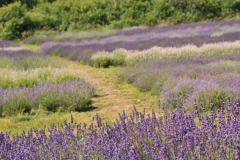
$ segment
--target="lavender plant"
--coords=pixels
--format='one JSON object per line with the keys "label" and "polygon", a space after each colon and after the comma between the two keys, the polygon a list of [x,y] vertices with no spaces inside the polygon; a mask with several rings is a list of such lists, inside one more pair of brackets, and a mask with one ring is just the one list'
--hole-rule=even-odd
{"label": "lavender plant", "polygon": [[39,84],[31,88],[22,87],[18,88],[4,89],[0,88],[0,116],[8,116],[20,114],[25,113],[29,113],[33,110],[37,110],[39,107],[47,111],[56,112],[59,108],[63,111],[79,111],[89,107],[91,103],[91,99],[94,95],[94,91],[93,87],[89,85],[89,84],[82,80],[76,80],[74,81],[65,81],[59,84],[53,83],[46,81]]}
{"label": "lavender plant", "polygon": [[5,50],[0,50],[0,68],[5,68],[19,70],[24,70],[40,68],[48,67],[50,66],[54,68],[62,68],[66,66],[66,64],[56,58],[48,56],[41,56],[39,55],[35,52],[25,49],[15,50],[6,48]]}
{"label": "lavender plant", "polygon": [[18,44],[13,42],[13,41],[4,40],[0,40],[0,48],[11,47],[18,47],[19,45]]}
{"label": "lavender plant", "polygon": [[62,68],[61,69],[49,67],[47,68],[39,68],[33,69],[23,70],[5,69],[7,68],[0,69],[0,74],[2,75],[0,79],[0,87],[4,89],[16,87],[22,87],[24,86],[29,88],[30,87],[34,87],[32,86],[37,85],[43,81],[49,81],[53,83],[60,83],[66,80],[83,80],[89,83],[94,84],[86,73],[77,71],[72,69]]}
{"label": "lavender plant", "polygon": [[199,114],[200,109],[204,110],[204,106],[198,106],[196,102],[194,105],[195,110],[191,112],[179,108],[174,110],[168,111],[164,104],[162,107],[164,113],[164,117],[158,117],[153,110],[151,115],[144,112],[138,112],[135,107],[129,116],[123,111],[113,125],[102,122],[101,118],[97,115],[93,118],[93,122],[88,126],[85,124],[75,124],[72,116],[69,122],[57,125],[53,123],[49,128],[39,129],[35,128],[31,128],[28,132],[24,132],[20,135],[11,136],[10,132],[0,133],[0,158],[5,159],[84,159],[88,160],[93,159],[125,159],[140,160],[151,159],[155,160],[162,159],[204,159],[208,160],[213,159],[239,159],[240,147],[239,131],[240,125],[240,107],[238,99],[233,102],[229,99],[228,101],[220,101],[222,107],[218,110],[214,110],[214,104],[211,103],[211,112],[203,115]]}

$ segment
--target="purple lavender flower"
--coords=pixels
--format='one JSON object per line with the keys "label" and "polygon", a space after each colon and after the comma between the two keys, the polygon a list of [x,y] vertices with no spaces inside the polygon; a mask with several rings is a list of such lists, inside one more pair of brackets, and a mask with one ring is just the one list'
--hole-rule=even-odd
{"label": "purple lavender flower", "polygon": [[140,156],[139,155],[136,151],[134,146],[131,146],[129,151],[128,154],[130,160],[140,160]]}
{"label": "purple lavender flower", "polygon": [[[78,124],[74,123],[74,117],[70,116],[70,122],[65,122],[58,125],[53,124],[47,128],[40,130],[36,128],[31,128],[28,132],[23,131],[22,134],[18,134],[11,137],[9,132],[5,133],[0,132],[0,159],[31,159],[109,159],[153,159],[155,160],[162,159],[166,160],[171,159],[232,159],[239,159],[240,148],[239,144],[240,126],[240,115],[234,112],[238,112],[239,106],[238,101],[229,101],[229,105],[225,106],[229,112],[222,112],[223,116],[232,117],[228,119],[221,119],[224,123],[223,127],[218,127],[218,121],[213,119],[207,112],[198,120],[194,112],[187,112],[186,110],[178,108],[164,113],[166,118],[159,117],[153,113],[153,117],[146,113],[141,113],[134,108],[130,119],[124,111],[113,125],[108,124],[103,122],[99,116],[95,116],[94,120],[88,128],[86,124]],[[217,115],[219,111],[213,110],[212,115]],[[126,121],[123,126],[121,121]]]}

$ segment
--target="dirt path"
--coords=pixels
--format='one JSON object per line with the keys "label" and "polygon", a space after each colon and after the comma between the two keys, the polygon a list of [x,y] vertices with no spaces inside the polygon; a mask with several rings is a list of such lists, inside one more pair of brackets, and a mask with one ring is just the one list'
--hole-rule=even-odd
{"label": "dirt path", "polygon": [[124,83],[125,84],[120,84],[116,83],[117,81],[117,77],[115,73],[121,69],[114,67],[110,68],[94,68],[86,65],[82,65],[74,62],[69,62],[69,68],[73,68],[77,70],[86,72],[95,82],[97,86],[96,93],[97,96],[93,98],[93,106],[97,108],[88,113],[97,113],[107,121],[112,122],[118,117],[118,113],[122,112],[123,110],[129,113],[131,112],[134,105],[135,105],[137,109],[141,111],[146,107],[146,111],[150,111],[153,108],[157,109],[157,99],[153,96],[148,93],[142,93],[132,86],[132,85]]}

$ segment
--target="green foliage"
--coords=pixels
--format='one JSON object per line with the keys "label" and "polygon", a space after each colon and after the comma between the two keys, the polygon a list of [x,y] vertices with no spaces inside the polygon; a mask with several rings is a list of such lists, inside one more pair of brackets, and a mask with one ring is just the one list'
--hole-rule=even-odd
{"label": "green foliage", "polygon": [[32,119],[32,116],[28,114],[18,113],[20,114],[15,115],[17,116],[12,117],[12,119],[16,124],[16,122],[29,121]]}
{"label": "green foliage", "polygon": [[212,88],[214,89],[205,90],[202,92],[198,94],[197,93],[196,100],[197,98],[197,103],[202,103],[206,110],[210,110],[210,108],[209,104],[212,103],[214,104],[215,109],[219,109],[221,106],[220,101],[227,100],[228,97],[232,97],[234,96],[230,93],[225,92],[221,90],[218,88]]}
{"label": "green foliage", "polygon": [[7,5],[11,3],[15,2],[15,0],[0,0],[0,7],[1,7],[5,5]]}
{"label": "green foliage", "polygon": [[84,109],[85,108],[89,107],[90,103],[91,103],[90,99],[92,96],[93,95],[89,95],[89,98],[82,96],[84,92],[84,88],[83,88],[80,86],[72,90],[73,89],[69,89],[63,92],[63,91],[57,89],[51,90],[46,90],[38,94],[36,100],[37,104],[39,104],[44,110],[52,112],[71,111],[80,111]]}
{"label": "green foliage", "polygon": [[59,96],[57,92],[52,90],[53,91],[49,90],[38,94],[36,100],[38,103],[39,104],[44,108],[42,109],[49,111],[56,112],[58,107],[60,106]]}
{"label": "green foliage", "polygon": [[124,66],[125,64],[125,60],[126,56],[124,54],[118,53],[116,54],[112,55],[114,56],[109,56],[105,55],[96,57],[97,58],[92,58],[90,63],[91,63],[92,66],[97,67],[101,67],[106,68],[112,65],[113,66]]}
{"label": "green foliage", "polygon": [[32,108],[33,108],[34,104],[34,102],[28,97],[24,95],[20,94],[15,94],[10,97],[3,103],[2,102],[2,107],[3,111],[2,115],[7,116],[16,115],[20,113],[30,113]]}
{"label": "green foliage", "polygon": [[[139,25],[144,26],[151,26],[163,23],[168,23],[172,24],[219,19],[227,17],[233,17],[239,13],[240,7],[240,0],[133,0],[91,0],[87,1],[81,0],[30,0],[10,0],[6,1],[0,0],[0,32],[0,38],[5,39],[11,39],[24,38],[32,35],[38,30],[49,31],[51,30],[59,32],[70,31],[70,32],[82,30],[89,30],[106,28],[118,28],[129,27]],[[24,36],[21,35],[25,32]]]}
{"label": "green foliage", "polygon": [[10,4],[7,6],[3,6],[5,7],[0,8],[0,33],[1,31],[0,38],[3,39],[16,39],[20,37],[21,37],[22,30],[23,31],[24,31],[26,24],[26,20],[24,16],[26,9],[26,7],[21,5],[21,4],[17,2],[15,3]]}
{"label": "green foliage", "polygon": [[169,99],[167,101],[168,108],[172,108],[172,109],[174,108],[181,107],[185,106],[185,104],[188,100],[189,93],[190,94],[192,94],[194,90],[193,86],[181,86],[178,90],[177,92],[174,92],[169,95]]}

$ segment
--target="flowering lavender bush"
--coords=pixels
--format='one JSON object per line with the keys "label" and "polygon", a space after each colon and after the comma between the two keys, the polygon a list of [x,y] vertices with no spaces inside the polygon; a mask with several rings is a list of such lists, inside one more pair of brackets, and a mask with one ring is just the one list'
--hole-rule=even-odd
{"label": "flowering lavender bush", "polygon": [[13,41],[4,40],[0,40],[0,48],[11,47],[18,47],[19,45],[18,44],[13,42]]}
{"label": "flowering lavender bush", "polygon": [[41,56],[37,54],[37,53],[27,49],[19,48],[11,48],[7,47],[9,48],[2,48],[2,51],[0,48],[0,68],[5,68],[19,70],[24,70],[40,68],[48,67],[50,66],[54,68],[61,68],[66,66],[62,61],[61,63],[58,59],[48,56]]}
{"label": "flowering lavender bush", "polygon": [[0,87],[4,89],[16,87],[24,87],[22,86],[28,87],[32,87],[35,85],[37,85],[43,81],[49,81],[55,83],[60,83],[66,80],[83,80],[91,84],[93,84],[92,80],[91,79],[86,73],[74,70],[75,69],[61,68],[55,68],[49,67],[47,68],[40,68],[24,70],[20,70],[8,69],[5,68],[1,69],[0,67],[0,74],[2,75],[0,79]]}
{"label": "flowering lavender bush", "polygon": [[[235,93],[233,90],[227,89],[227,87],[230,88],[228,85],[222,85],[211,79],[190,79],[188,80],[181,80],[183,81],[177,83],[174,87],[166,89],[168,87],[163,86],[162,91],[163,91],[162,98],[163,103],[166,103],[169,108],[185,107],[185,109],[193,109],[191,107],[193,103],[193,99],[196,98],[197,102],[201,103],[205,106],[211,102],[214,102],[215,106],[217,109],[221,107],[220,100],[225,99],[229,96],[235,97],[239,97],[240,96],[240,92],[235,90]],[[237,81],[234,78],[233,80],[229,80],[228,83]],[[204,108],[208,111],[211,109],[208,107]],[[233,85],[231,89],[238,87],[239,86],[234,86]],[[240,75],[237,77],[240,78]]]}
{"label": "flowering lavender bush", "polygon": [[72,116],[70,122],[56,125],[54,123],[48,128],[41,129],[31,128],[27,133],[23,131],[22,135],[14,135],[12,139],[10,133],[0,133],[0,159],[84,159],[88,160],[95,159],[128,159],[132,160],[149,159],[157,160],[160,159],[212,159],[240,159],[240,106],[237,100],[233,103],[229,99],[228,102],[221,101],[221,107],[218,111],[213,109],[214,104],[211,104],[211,110],[210,114],[205,113],[204,115],[199,114],[199,109],[204,110],[204,106],[199,106],[195,103],[193,112],[186,112],[186,110],[180,109],[173,110],[169,112],[163,104],[164,116],[158,118],[153,110],[151,115],[144,112],[140,112],[134,109],[129,117],[124,112],[119,115],[119,119],[112,125],[102,122],[100,117],[97,115],[93,118],[93,122],[90,126],[75,123]]}
{"label": "flowering lavender bush", "polygon": [[23,88],[18,88],[4,89],[0,88],[0,116],[13,115],[24,113],[30,113],[34,108],[35,110],[40,107],[45,110],[55,112],[60,108],[63,111],[79,111],[90,106],[92,96],[94,95],[94,89],[88,84],[85,81],[79,80],[77,81],[65,81],[59,84],[51,83],[47,81],[43,82],[38,85],[31,88],[21,87]]}

